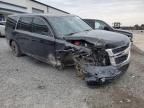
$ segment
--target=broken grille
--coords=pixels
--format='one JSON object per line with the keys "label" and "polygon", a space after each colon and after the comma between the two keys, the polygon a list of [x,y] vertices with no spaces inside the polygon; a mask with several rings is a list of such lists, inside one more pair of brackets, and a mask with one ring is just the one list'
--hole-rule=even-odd
{"label": "broken grille", "polygon": [[119,64],[126,60],[127,60],[128,56],[128,54],[127,54],[125,55],[124,55],[115,59],[116,64]]}
{"label": "broken grille", "polygon": [[131,43],[129,44],[118,48],[112,49],[108,49],[106,50],[108,53],[110,59],[110,63],[114,66],[116,66],[120,65],[129,61],[130,57],[130,51]]}
{"label": "broken grille", "polygon": [[112,52],[115,54],[123,51],[129,47],[129,44],[126,45],[118,48],[113,49]]}

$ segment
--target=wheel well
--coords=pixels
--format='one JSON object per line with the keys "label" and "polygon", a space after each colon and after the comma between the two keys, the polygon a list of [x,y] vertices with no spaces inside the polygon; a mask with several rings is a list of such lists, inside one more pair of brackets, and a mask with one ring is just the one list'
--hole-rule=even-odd
{"label": "wheel well", "polygon": [[10,47],[13,40],[11,39],[9,42]]}

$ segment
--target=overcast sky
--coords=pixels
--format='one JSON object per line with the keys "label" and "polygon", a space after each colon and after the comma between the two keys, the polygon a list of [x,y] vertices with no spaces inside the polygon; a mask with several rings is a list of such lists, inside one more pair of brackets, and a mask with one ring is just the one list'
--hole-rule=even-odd
{"label": "overcast sky", "polygon": [[73,14],[77,15],[83,18],[88,18],[101,19],[107,22],[112,25],[113,22],[121,22],[123,26],[127,25],[144,24],[144,0],[37,0],[52,6],[68,12],[72,14]]}

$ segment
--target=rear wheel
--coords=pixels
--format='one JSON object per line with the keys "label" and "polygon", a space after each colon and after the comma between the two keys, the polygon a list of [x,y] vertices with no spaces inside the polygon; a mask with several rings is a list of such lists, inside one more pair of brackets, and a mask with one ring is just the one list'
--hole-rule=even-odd
{"label": "rear wheel", "polygon": [[20,57],[22,54],[20,49],[18,45],[15,41],[12,41],[10,45],[11,49],[12,49],[12,53],[17,57]]}

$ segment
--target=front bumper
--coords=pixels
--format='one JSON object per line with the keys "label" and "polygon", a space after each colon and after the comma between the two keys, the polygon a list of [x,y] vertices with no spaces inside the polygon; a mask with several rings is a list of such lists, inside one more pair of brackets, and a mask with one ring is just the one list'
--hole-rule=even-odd
{"label": "front bumper", "polygon": [[[87,65],[84,67],[85,75],[85,79],[88,85],[103,84],[110,82],[115,79],[116,79],[121,76],[124,72],[126,72],[129,66],[130,60],[130,52],[131,44],[129,44],[129,46],[124,50],[117,53],[113,53],[112,49],[107,49],[106,52],[108,53],[111,65],[109,66],[93,66]],[[128,57],[124,60],[118,63],[116,61],[117,58],[125,56],[126,54],[127,56]]]}
{"label": "front bumper", "polygon": [[122,74],[126,72],[129,66],[129,62],[128,64],[126,64],[120,67],[111,66],[107,66],[101,67],[103,66],[98,67],[94,66],[86,66],[85,71],[85,80],[89,86],[90,85],[103,84],[111,82],[116,79],[120,77]]}

